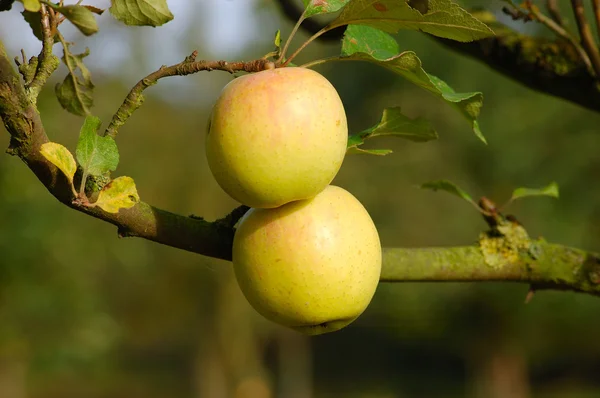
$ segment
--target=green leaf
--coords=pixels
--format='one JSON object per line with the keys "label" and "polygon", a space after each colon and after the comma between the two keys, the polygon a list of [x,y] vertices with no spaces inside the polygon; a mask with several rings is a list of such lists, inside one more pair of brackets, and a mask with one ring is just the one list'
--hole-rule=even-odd
{"label": "green leaf", "polygon": [[279,49],[281,46],[281,31],[279,30],[278,29],[275,35],[274,42],[276,48]]}
{"label": "green leaf", "polygon": [[395,33],[401,30],[419,30],[440,37],[464,42],[468,42],[492,36],[494,32],[486,25],[475,18],[451,0],[429,0],[429,12],[424,14],[408,5],[407,1],[391,0],[350,0],[336,19],[328,25],[330,29],[336,27],[352,24],[371,26],[389,33]]}
{"label": "green leaf", "polygon": [[380,156],[384,156],[392,153],[393,151],[389,149],[364,149],[357,147],[351,147],[347,149],[346,154],[364,154]]}
{"label": "green leaf", "polygon": [[26,11],[35,12],[39,12],[41,8],[41,5],[40,0],[20,0],[23,4]]}
{"label": "green leaf", "polygon": [[72,154],[67,148],[60,144],[52,142],[47,142],[41,146],[40,153],[49,161],[61,170],[72,184],[77,167],[75,160]]}
{"label": "green leaf", "polygon": [[128,25],[135,26],[159,26],[164,24],[173,19],[173,15],[169,9],[166,0],[111,0],[111,6],[109,10],[112,15],[118,20]]}
{"label": "green leaf", "polygon": [[57,84],[55,88],[55,92],[61,106],[66,110],[76,115],[83,116],[90,114],[90,109],[93,105],[93,97],[92,97],[94,85],[91,80],[91,74],[82,60],[89,55],[89,48],[85,52],[80,54],[71,54],[67,43],[62,60],[73,73],[69,72],[62,83]]}
{"label": "green leaf", "polygon": [[436,180],[421,185],[420,188],[425,189],[436,191],[441,190],[457,196],[474,205],[478,207],[469,194],[453,183],[447,180]]}
{"label": "green leaf", "polygon": [[337,11],[344,7],[350,0],[303,0],[304,5],[306,9],[304,14],[306,18],[319,14],[323,14],[332,13]]}
{"label": "green leaf", "polygon": [[386,33],[370,27],[350,26],[346,30],[342,44],[342,59],[371,62],[386,68],[402,76],[411,82],[441,98],[460,112],[471,124],[473,131],[480,140],[486,143],[485,138],[480,130],[477,118],[483,105],[483,94],[479,92],[457,93],[441,79],[426,72],[422,67],[422,63],[415,53],[411,51],[406,51],[398,54],[397,45],[392,37]]}
{"label": "green leaf", "polygon": [[513,192],[510,200],[512,201],[520,198],[532,196],[548,196],[556,198],[560,197],[559,196],[559,190],[558,186],[556,182],[552,182],[547,186],[543,188],[539,189],[525,188],[524,187],[516,189]]}
{"label": "green leaf", "polygon": [[131,177],[122,176],[115,179],[108,183],[100,192],[95,205],[110,213],[118,213],[119,209],[126,209],[135,206],[140,200],[134,181]]}
{"label": "green leaf", "polygon": [[437,139],[438,135],[428,121],[422,118],[412,119],[402,114],[399,107],[384,109],[380,122],[376,125],[359,133],[350,135],[348,139],[347,149],[347,154],[366,153],[380,155],[385,155],[392,152],[391,150],[375,150],[358,148],[367,139],[378,136],[394,136],[410,140],[416,142],[424,142]]}
{"label": "green leaf", "polygon": [[63,15],[85,35],[90,36],[98,31],[98,26],[93,12],[87,6],[77,5],[58,6],[49,2],[47,4],[55,10]]}
{"label": "green leaf", "polygon": [[119,155],[117,146],[113,138],[107,136],[103,138],[97,134],[101,121],[97,117],[91,116],[87,116],[81,129],[78,143],[76,153],[77,160],[81,166],[85,175],[101,176],[109,171],[114,171],[119,163]]}
{"label": "green leaf", "polygon": [[349,55],[360,52],[371,55],[374,59],[382,60],[390,58],[396,55],[400,52],[399,46],[396,40],[390,35],[378,29],[367,26],[357,25],[352,25],[347,27],[342,42],[342,47],[341,51],[343,55]]}

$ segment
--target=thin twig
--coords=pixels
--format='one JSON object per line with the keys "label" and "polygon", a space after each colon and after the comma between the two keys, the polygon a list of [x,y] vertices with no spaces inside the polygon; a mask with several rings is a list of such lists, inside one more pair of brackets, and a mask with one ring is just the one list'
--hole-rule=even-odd
{"label": "thin twig", "polygon": [[242,71],[251,73],[273,68],[274,66],[273,62],[265,59],[260,59],[248,62],[205,61],[196,61],[197,51],[195,51],[180,63],[169,66],[163,66],[154,72],[142,79],[132,88],[119,108],[113,116],[111,121],[104,134],[105,136],[116,137],[119,128],[124,125],[130,116],[142,105],[144,98],[142,94],[143,90],[156,83],[160,79],[171,76],[183,76],[203,71],[221,70],[231,73]]}
{"label": "thin twig", "polygon": [[42,49],[39,55],[37,68],[34,76],[30,84],[26,87],[29,97],[32,102],[35,102],[39,93],[49,77],[55,71],[58,66],[58,59],[52,54],[52,49],[54,42],[54,37],[51,26],[51,22],[46,4],[41,4],[41,10],[40,8],[43,40],[42,41]]}
{"label": "thin twig", "polygon": [[547,27],[559,36],[567,40],[575,49],[586,66],[589,73],[593,76],[597,75],[590,59],[590,56],[584,47],[582,47],[578,40],[560,25],[552,19],[547,17],[537,9],[537,7],[532,6],[528,8],[531,15],[537,19],[541,23]]}
{"label": "thin twig", "polygon": [[313,41],[326,32],[332,29],[331,27],[327,26],[317,32],[308,39],[283,63],[283,66],[287,66],[301,51]]}
{"label": "thin twig", "polygon": [[582,44],[589,57],[594,70],[596,79],[600,76],[600,53],[594,39],[586,17],[583,2],[582,0],[571,0],[572,7],[574,12],[578,27]]}
{"label": "thin twig", "polygon": [[592,0],[594,14],[595,16],[596,23],[598,34],[599,39],[600,37],[600,0]]}
{"label": "thin twig", "polygon": [[555,22],[560,26],[566,29],[566,24],[564,18],[563,18],[559,8],[556,0],[547,0],[546,5],[547,8],[550,15]]}
{"label": "thin twig", "polygon": [[294,36],[297,32],[300,26],[305,19],[306,12],[306,8],[300,16],[293,29],[287,39],[282,50],[278,59],[277,58],[277,63],[280,63],[284,58],[285,60],[285,55]]}

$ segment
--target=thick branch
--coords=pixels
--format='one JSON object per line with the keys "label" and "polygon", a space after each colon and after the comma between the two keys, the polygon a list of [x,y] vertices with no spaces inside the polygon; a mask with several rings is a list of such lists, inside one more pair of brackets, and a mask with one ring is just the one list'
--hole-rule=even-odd
{"label": "thick branch", "polygon": [[432,248],[412,249],[392,248],[384,249],[384,265],[381,277],[381,282],[438,282],[442,281],[465,282],[517,282],[530,284],[534,290],[548,289],[577,291],[600,296],[600,258],[595,254],[587,253],[579,249],[539,241],[534,243],[536,248],[535,260],[529,253],[524,253],[514,260],[500,265],[490,265],[479,246],[474,246],[447,248]]}
{"label": "thick branch", "polygon": [[496,71],[518,82],[531,89],[570,101],[591,110],[600,111],[600,93],[595,78],[591,75],[578,54],[568,42],[560,40],[554,41],[524,35],[505,27],[499,28],[495,27],[497,36],[469,43],[462,43],[438,38],[436,40],[453,50],[481,61]]}

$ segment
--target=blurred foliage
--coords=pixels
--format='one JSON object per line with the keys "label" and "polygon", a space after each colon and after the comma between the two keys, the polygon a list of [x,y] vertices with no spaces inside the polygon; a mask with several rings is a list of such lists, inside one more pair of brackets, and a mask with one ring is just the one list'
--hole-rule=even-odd
{"label": "blurred foliage", "polygon": [[[137,239],[118,239],[115,228],[61,206],[17,159],[0,155],[0,395],[4,398],[157,397],[493,397],[585,398],[600,395],[600,299],[563,292],[538,292],[529,304],[523,305],[528,286],[496,284],[382,284],[368,310],[353,325],[339,332],[308,339],[272,325],[253,312],[236,287],[229,264]],[[600,252],[600,157],[600,115],[525,89],[473,61],[452,53],[421,34],[404,32],[398,36],[401,48],[416,50],[426,70],[462,91],[483,91],[485,98],[480,125],[490,145],[485,146],[470,132],[470,126],[444,102],[387,71],[368,64],[328,64],[316,68],[334,83],[346,105],[351,133],[376,124],[384,107],[400,106],[409,117],[428,117],[441,137],[435,142],[417,143],[381,137],[365,144],[394,149],[394,154],[385,157],[349,156],[335,182],[353,192],[371,212],[385,246],[432,246],[473,244],[485,224],[471,206],[451,196],[417,189],[422,182],[440,179],[454,180],[471,193],[504,202],[518,186],[542,186],[557,180],[561,190],[561,200],[542,198],[519,201],[509,208],[535,237]],[[225,73],[213,72],[164,80],[147,92],[147,100],[117,137],[122,160],[116,174],[134,176],[142,200],[181,214],[198,214],[214,220],[237,206],[213,181],[204,156],[204,132],[211,103],[229,78]],[[106,124],[136,79],[90,62],[96,86],[94,111]],[[74,150],[82,120],[61,110],[51,87],[62,78],[59,72],[40,97],[40,110],[50,138]],[[118,31],[132,48],[128,68],[137,72],[137,80],[162,63],[176,63],[179,59],[160,60],[160,52],[141,57],[141,52],[151,44],[137,31]],[[255,29],[271,25],[288,33],[293,23],[282,19],[272,1],[257,1]],[[201,58],[215,57],[205,44],[219,37],[208,34],[198,37],[196,24],[181,34],[182,58],[197,47]],[[257,58],[272,49],[272,30],[259,41],[225,57],[229,60]],[[333,54],[339,46],[316,44],[300,57],[307,60]],[[8,146],[8,134],[1,130],[0,147]],[[112,45],[97,39],[92,49]],[[198,14],[198,24],[211,16]]]}

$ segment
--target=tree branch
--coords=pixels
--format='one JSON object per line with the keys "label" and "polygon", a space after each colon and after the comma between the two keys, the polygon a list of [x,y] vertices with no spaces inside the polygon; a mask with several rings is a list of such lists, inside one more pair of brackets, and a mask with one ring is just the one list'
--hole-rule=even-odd
{"label": "tree branch", "polygon": [[141,79],[131,90],[120,107],[115,113],[111,121],[104,134],[106,136],[116,137],[119,128],[125,124],[128,119],[142,104],[144,100],[142,93],[145,89],[157,83],[158,79],[171,76],[183,76],[203,71],[221,70],[233,73],[238,71],[255,72],[274,67],[273,63],[265,59],[261,59],[250,62],[234,62],[230,63],[225,61],[196,61],[197,51],[195,51],[182,62],[171,66],[163,66],[158,70]]}
{"label": "tree branch", "polygon": [[11,137],[8,153],[21,158],[53,196],[66,205],[74,209],[110,223],[118,227],[120,236],[136,236],[174,247],[227,260],[231,258],[231,245],[234,229],[221,223],[212,223],[199,219],[174,214],[151,206],[142,202],[130,209],[122,209],[116,214],[104,212],[98,207],[90,208],[74,204],[70,185],[62,173],[44,157],[40,154],[40,146],[49,141],[36,108],[27,95],[0,42],[0,116]]}
{"label": "tree branch", "polygon": [[[588,109],[600,112],[600,90],[594,77],[588,71],[576,50],[566,41],[561,39],[551,40],[523,35],[497,22],[490,13],[471,13],[492,27],[497,36],[468,43],[464,43],[437,38],[434,39],[452,50],[479,60],[496,71],[514,80],[531,89],[567,100]],[[302,11],[293,0],[278,0],[279,4],[287,18],[296,21]],[[319,37],[319,40],[330,41],[338,41],[343,37],[345,26],[330,31]],[[301,28],[313,34],[322,29],[324,25],[309,19],[302,24]]]}
{"label": "tree branch", "polygon": [[384,248],[383,255],[384,266],[382,270],[381,282],[516,282],[530,284],[533,290],[564,290],[587,293],[600,297],[600,256],[574,248],[536,240],[536,260],[524,253],[517,258],[500,266],[489,264],[479,246],[472,246],[448,248],[413,248],[409,249],[397,248]]}
{"label": "tree branch", "polygon": [[600,0],[592,0],[593,10],[595,18],[598,35],[600,38]]}
{"label": "tree branch", "polygon": [[498,23],[492,26],[496,33],[495,37],[468,43],[462,43],[436,38],[438,42],[455,51],[481,61],[496,71],[512,79],[533,90],[567,100],[588,109],[600,112],[600,92],[595,79],[589,72],[585,64],[569,42],[562,40],[550,40],[523,35]]}
{"label": "tree branch", "polygon": [[564,28],[566,27],[565,22],[559,9],[557,2],[557,0],[547,0],[546,3],[546,7],[552,18],[558,25]]}
{"label": "tree branch", "polygon": [[[539,241],[530,241],[522,227],[513,220],[487,212],[486,219],[492,230],[481,235],[479,245],[467,247],[443,248],[396,248],[384,249],[381,282],[428,281],[452,282],[497,281],[520,282],[531,284],[533,289],[561,289],[600,295],[600,259],[597,255],[580,250]],[[231,261],[231,256],[235,222],[249,209],[244,206],[237,208],[228,216],[214,222],[209,222],[197,217],[186,217],[155,208],[145,203],[140,203],[130,209],[122,209],[116,214],[103,212],[99,207],[89,208],[72,203],[74,196],[64,175],[39,153],[40,146],[48,141],[38,111],[27,96],[0,42],[0,115],[11,137],[9,152],[21,158],[50,192],[61,202],[76,210],[117,226],[120,236],[135,236],[203,255]]]}
{"label": "tree branch", "polygon": [[59,64],[58,58],[54,55],[52,50],[54,42],[54,33],[52,27],[52,22],[49,15],[47,7],[45,4],[41,4],[40,14],[41,12],[42,38],[42,49],[39,55],[37,68],[34,76],[32,80],[27,86],[27,90],[31,102],[35,103],[40,92],[47,80],[57,68]]}
{"label": "tree branch", "polygon": [[581,41],[589,57],[595,72],[596,76],[600,76],[600,54],[586,17],[583,2],[583,0],[571,0],[571,2],[579,30]]}

